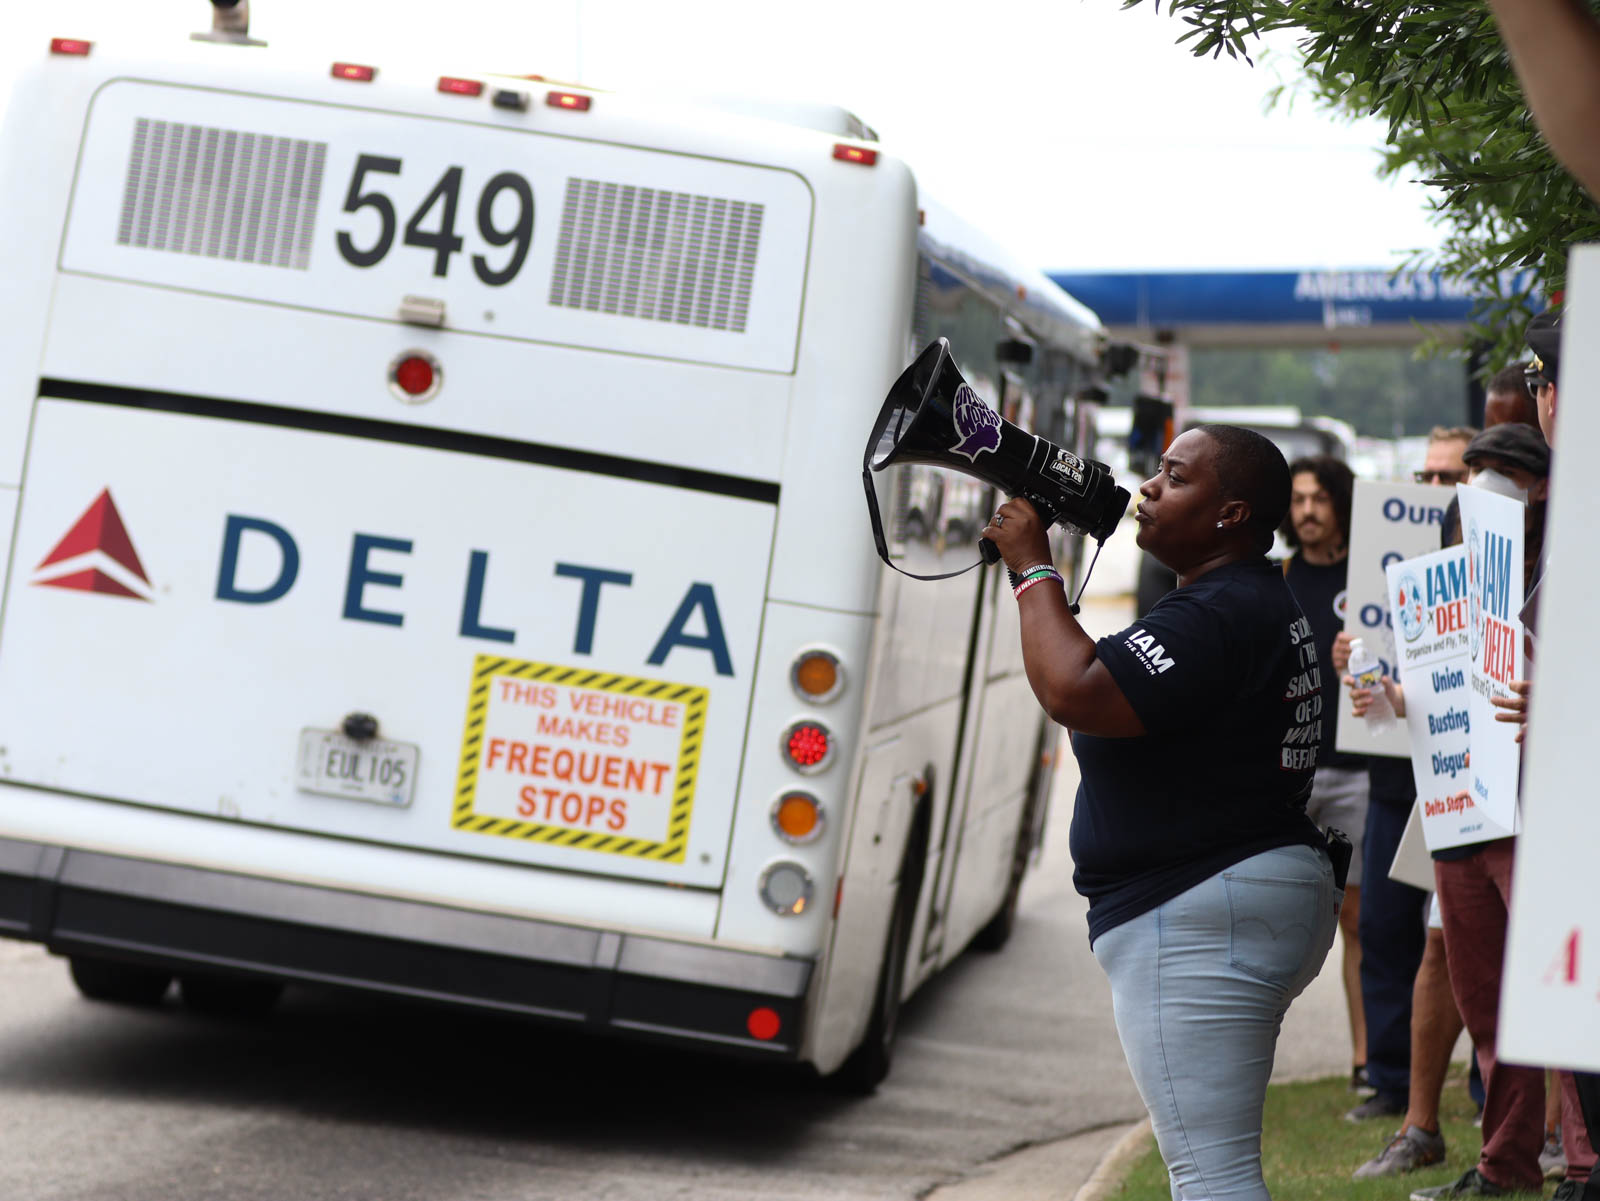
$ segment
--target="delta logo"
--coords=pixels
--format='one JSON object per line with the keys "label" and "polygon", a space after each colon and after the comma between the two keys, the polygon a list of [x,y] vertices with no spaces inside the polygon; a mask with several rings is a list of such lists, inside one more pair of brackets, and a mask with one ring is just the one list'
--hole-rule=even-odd
{"label": "delta logo", "polygon": [[37,567],[32,582],[34,586],[66,589],[150,601],[153,588],[108,488],[102,491]]}

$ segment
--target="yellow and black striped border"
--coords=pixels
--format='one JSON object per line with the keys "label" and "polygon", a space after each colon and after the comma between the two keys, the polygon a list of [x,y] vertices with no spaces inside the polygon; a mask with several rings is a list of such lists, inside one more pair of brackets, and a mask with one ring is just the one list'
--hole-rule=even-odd
{"label": "yellow and black striped border", "polygon": [[[685,860],[709,692],[707,688],[487,655],[476,656],[468,704],[452,826],[460,830],[673,863]],[[496,676],[682,703],[686,708],[672,803],[665,839],[655,841],[475,813],[474,808],[478,768],[492,681]]]}

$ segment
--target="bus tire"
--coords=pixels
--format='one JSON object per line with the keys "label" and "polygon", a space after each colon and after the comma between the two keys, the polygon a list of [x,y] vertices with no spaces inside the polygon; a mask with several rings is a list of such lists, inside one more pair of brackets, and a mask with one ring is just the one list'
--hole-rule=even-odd
{"label": "bus tire", "polygon": [[901,886],[897,894],[885,943],[884,958],[880,968],[872,1013],[862,1041],[829,1079],[831,1084],[840,1091],[856,1095],[870,1095],[887,1076],[891,1066],[901,1004],[905,964],[917,891],[915,882],[903,873]]}
{"label": "bus tire", "polygon": [[171,974],[156,968],[74,954],[69,960],[70,973],[77,990],[87,999],[103,1002],[144,1007],[154,1006],[160,1003],[172,981]]}
{"label": "bus tire", "polygon": [[252,1018],[265,1016],[275,1007],[283,991],[283,984],[278,981],[260,978],[201,975],[183,975],[179,980],[181,998],[186,1009],[209,1016],[235,1018]]}

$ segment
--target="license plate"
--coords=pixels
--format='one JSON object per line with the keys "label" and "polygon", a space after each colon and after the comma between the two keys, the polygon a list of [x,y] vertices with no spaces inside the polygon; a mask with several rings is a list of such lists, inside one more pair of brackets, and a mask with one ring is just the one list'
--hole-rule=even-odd
{"label": "license plate", "polygon": [[361,800],[398,807],[409,806],[413,796],[420,750],[417,745],[376,739],[356,741],[337,731],[306,729],[300,735],[297,774],[298,788],[312,793]]}

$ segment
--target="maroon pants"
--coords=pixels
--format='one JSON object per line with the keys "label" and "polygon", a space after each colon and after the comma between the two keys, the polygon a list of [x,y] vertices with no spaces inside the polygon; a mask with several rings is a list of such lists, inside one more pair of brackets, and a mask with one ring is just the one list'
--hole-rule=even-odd
{"label": "maroon pants", "polygon": [[1448,972],[1456,1004],[1476,1049],[1486,1094],[1482,1125],[1483,1148],[1477,1170],[1501,1188],[1540,1192],[1544,1181],[1537,1159],[1544,1140],[1544,1069],[1497,1063],[1496,1044],[1499,1002],[1507,932],[1514,840],[1505,839],[1487,843],[1479,853],[1458,861],[1434,861],[1435,875],[1442,915]]}

